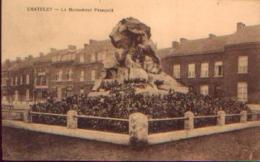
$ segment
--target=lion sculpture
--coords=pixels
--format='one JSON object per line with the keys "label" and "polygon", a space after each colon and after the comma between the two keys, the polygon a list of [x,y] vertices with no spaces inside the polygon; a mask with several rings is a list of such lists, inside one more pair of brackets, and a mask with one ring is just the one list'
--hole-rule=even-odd
{"label": "lion sculpture", "polygon": [[102,83],[117,80],[120,84],[124,84],[125,80],[140,80],[144,81],[142,88],[135,87],[138,93],[157,93],[168,92],[170,89],[173,90],[184,93],[188,92],[187,88],[185,87],[174,79],[163,72],[160,65],[161,65],[160,59],[156,53],[156,47],[151,38],[151,29],[147,25],[134,18],[130,17],[121,20],[113,29],[109,36],[114,47],[117,49],[114,55],[115,60],[115,64],[109,67],[105,66],[105,70],[101,78],[95,82],[93,89],[94,92],[100,91]]}

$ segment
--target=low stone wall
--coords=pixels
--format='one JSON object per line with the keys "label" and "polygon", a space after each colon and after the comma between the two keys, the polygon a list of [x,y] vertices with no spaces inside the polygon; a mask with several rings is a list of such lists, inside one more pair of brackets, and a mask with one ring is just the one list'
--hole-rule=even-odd
{"label": "low stone wall", "polygon": [[[112,143],[116,144],[140,146],[148,144],[157,144],[184,139],[226,132],[248,128],[260,126],[260,122],[257,118],[257,113],[251,113],[252,117],[252,121],[248,121],[248,116],[249,114],[245,111],[243,111],[239,114],[227,114],[223,111],[219,111],[217,115],[201,116],[196,116],[190,111],[185,113],[184,117],[174,118],[152,119],[148,119],[147,116],[141,113],[134,113],[129,116],[129,119],[125,119],[93,116],[78,115],[76,111],[71,110],[66,114],[56,114],[50,113],[32,112],[29,108],[19,113],[22,115],[23,121],[17,121],[4,119],[2,120],[3,126],[24,129],[39,132],[66,136],[86,139]],[[92,118],[106,120],[116,120],[121,121],[128,122],[129,126],[129,134],[112,133],[103,131],[99,131],[82,129],[78,129],[78,118]],[[149,134],[148,129],[149,122],[162,121],[164,120],[184,120],[184,130],[177,131],[173,131],[162,133]],[[44,124],[38,124],[32,123],[32,114],[50,115],[59,116],[63,116],[67,118],[67,126],[56,126]],[[194,120],[200,118],[217,118],[217,125],[200,128],[194,128]],[[227,116],[240,116],[240,122],[232,124],[226,124],[225,121]]]}
{"label": "low stone wall", "polygon": [[[111,143],[115,144],[126,145],[131,145],[131,140],[130,135],[123,134],[117,133],[111,133],[100,131],[89,130],[81,129],[69,129],[65,127],[60,126],[56,126],[41,124],[27,123],[22,121],[4,120],[2,122],[3,126],[22,129],[39,132],[66,136],[98,141]],[[258,127],[260,126],[260,121],[251,121],[244,123],[238,123],[221,126],[214,126],[194,129],[175,131],[154,134],[142,136],[142,140],[140,140],[141,143],[146,142],[151,145],[174,141],[196,137],[214,134],[228,132],[247,128]],[[135,144],[139,141],[137,137],[137,140],[135,140]],[[142,129],[142,133],[146,133]],[[137,135],[136,133],[133,134]]]}
{"label": "low stone wall", "polygon": [[237,130],[245,129],[246,128],[259,127],[260,125],[260,121],[250,121],[252,122],[242,123],[237,123],[221,126],[213,126],[201,128],[199,128],[191,130],[186,130],[174,131],[163,133],[158,133],[150,135],[149,135],[148,139],[148,143],[151,144],[159,144],[168,142],[173,141],[175,141],[183,139],[187,139],[195,137],[210,135],[220,133],[229,132]]}
{"label": "low stone wall", "polygon": [[107,132],[90,130],[80,129],[68,129],[67,127],[59,126],[48,125],[42,124],[28,123],[21,121],[6,120],[2,120],[2,125],[8,127],[23,129],[38,132],[64,136],[80,138],[84,139],[93,140],[111,143],[123,145],[129,145],[129,135],[116,133],[111,133]]}

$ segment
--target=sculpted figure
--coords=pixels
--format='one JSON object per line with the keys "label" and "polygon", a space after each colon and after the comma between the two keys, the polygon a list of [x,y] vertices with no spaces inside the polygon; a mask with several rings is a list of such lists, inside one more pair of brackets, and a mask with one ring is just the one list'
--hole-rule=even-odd
{"label": "sculpted figure", "polygon": [[[141,93],[145,93],[152,94],[149,92],[158,93],[163,93],[167,92],[171,89],[175,89],[173,90],[184,93],[188,92],[187,87],[185,87],[174,79],[162,71],[160,65],[160,59],[156,53],[156,47],[151,38],[151,29],[147,25],[134,18],[130,17],[121,20],[113,29],[109,36],[113,45],[117,50],[114,55],[115,63],[109,66],[104,65],[105,69],[102,74],[102,78],[96,81],[94,86],[93,91],[100,92],[102,85],[118,85],[113,83],[115,80],[119,85],[125,84],[125,82],[129,83],[134,82],[133,85],[136,91]],[[106,92],[109,90],[102,90],[102,92]]]}
{"label": "sculpted figure", "polygon": [[117,53],[116,54],[116,58],[121,66],[124,66],[129,68],[132,67],[140,67],[144,68],[144,63],[146,58],[151,58],[152,62],[157,65],[155,66],[157,69],[157,74],[160,70],[160,60],[158,56],[156,54],[156,48],[154,44],[150,38],[151,36],[150,29],[151,28],[134,18],[130,17],[129,18],[123,19],[114,27],[110,35],[110,38],[112,43],[115,47],[119,49]]}

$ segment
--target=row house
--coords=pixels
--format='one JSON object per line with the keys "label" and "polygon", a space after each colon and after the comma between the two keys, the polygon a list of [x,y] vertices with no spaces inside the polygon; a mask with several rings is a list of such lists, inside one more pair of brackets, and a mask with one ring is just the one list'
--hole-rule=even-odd
{"label": "row house", "polygon": [[33,90],[34,101],[42,101],[46,99],[50,94],[49,87],[49,77],[51,73],[50,69],[51,65],[51,54],[45,55],[42,53],[40,53],[40,55],[34,63],[33,65],[34,73],[34,92]]}
{"label": "row house", "polygon": [[8,101],[8,90],[9,86],[8,88],[9,71],[8,69],[10,65],[10,61],[8,60],[4,62],[1,67],[1,99],[3,103],[9,102]]}
{"label": "row house", "polygon": [[[158,54],[161,58],[162,67],[164,71],[195,92],[205,95],[209,94],[216,97],[231,97],[238,100],[251,103],[260,103],[260,25],[248,26],[242,23],[238,23],[236,31],[230,35],[218,36],[211,34],[206,38],[191,40],[181,38],[179,42],[176,41],[172,42],[172,47],[158,50]],[[90,40],[88,44],[85,44],[83,48],[79,49],[72,45],[65,49],[59,50],[53,48],[46,55],[40,54],[39,57],[33,58],[30,56],[22,60],[18,57],[16,61],[11,62],[7,65],[2,66],[2,101],[4,97],[11,102],[14,101],[40,101],[45,99],[51,95],[60,100],[64,97],[76,94],[86,94],[91,91],[95,80],[100,78],[105,66],[109,66],[111,60],[116,49],[112,45],[110,40],[96,41],[98,40]]]}
{"label": "row house", "polygon": [[66,96],[71,95],[72,91],[72,87],[74,86],[74,66],[77,50],[75,46],[70,45],[67,49],[57,50],[55,49],[51,49],[52,54],[51,59],[50,72],[51,70],[49,81],[50,85],[49,86],[50,93],[57,97],[59,100]]}
{"label": "row house", "polygon": [[113,56],[115,49],[110,42],[110,40],[96,41],[98,40],[90,40],[89,44],[85,44],[83,48],[77,50],[76,46],[69,45],[68,48],[59,50],[51,48],[49,53],[46,54],[40,53],[39,57],[33,58],[30,56],[24,59],[18,58],[7,66],[9,68],[2,68],[2,95],[10,101],[8,102],[14,102],[35,101],[37,102],[45,100],[50,95],[55,96],[57,100],[61,100],[62,98],[76,94],[86,94],[92,90],[95,80],[99,78],[104,69],[104,61]]}
{"label": "row house", "polygon": [[76,47],[70,45],[67,49],[54,51],[54,53],[52,54],[50,82],[50,86],[49,88],[51,92],[56,96],[58,100],[61,100],[62,98],[76,94],[86,94],[91,91],[94,84],[95,80],[99,78],[101,73],[103,70],[103,62],[107,56],[112,56],[114,49],[112,45],[109,40],[99,41],[94,40],[90,40],[88,45],[86,43],[82,49],[76,49]]}
{"label": "row house", "polygon": [[33,64],[33,60],[32,56],[29,56],[22,61],[20,58],[17,58],[15,62],[14,61],[8,70],[9,71],[8,78],[9,76],[8,83],[8,99],[10,102],[14,102],[29,101],[33,100],[33,92],[34,86],[33,82],[34,77]]}
{"label": "row house", "polygon": [[77,83],[74,88],[75,92],[80,92],[80,94],[85,94],[91,91],[92,88],[96,79],[100,78],[102,73],[104,69],[104,61],[111,59],[109,57],[113,56],[115,49],[112,45],[110,41],[110,40],[97,41],[95,40],[91,40],[90,39],[89,44],[85,44],[83,49],[78,52],[76,56],[75,72],[77,77],[75,78],[75,82]]}
{"label": "row house", "polygon": [[205,38],[193,40],[188,40],[182,37],[179,42],[175,41],[172,44],[172,48],[164,49],[164,51],[159,53],[162,60],[162,67],[164,71],[188,87],[195,92],[205,95],[209,94],[218,97],[222,96],[229,97],[245,102],[254,103],[260,103],[260,29],[260,25],[248,26],[242,23],[238,23],[236,32],[232,34],[223,36],[216,36],[210,33],[208,38]]}

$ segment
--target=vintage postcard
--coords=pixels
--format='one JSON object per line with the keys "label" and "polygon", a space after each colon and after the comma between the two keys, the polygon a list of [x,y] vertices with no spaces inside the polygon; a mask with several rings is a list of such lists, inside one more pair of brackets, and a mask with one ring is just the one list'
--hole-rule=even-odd
{"label": "vintage postcard", "polygon": [[242,160],[253,161],[260,160],[260,1],[254,0],[130,0],[2,0],[2,33],[1,70],[2,160],[42,160],[81,160],[144,161],[221,160]]}

